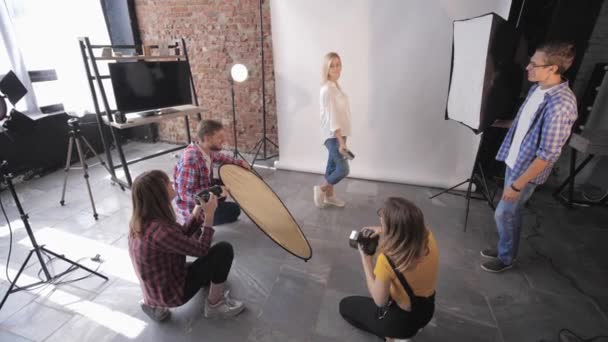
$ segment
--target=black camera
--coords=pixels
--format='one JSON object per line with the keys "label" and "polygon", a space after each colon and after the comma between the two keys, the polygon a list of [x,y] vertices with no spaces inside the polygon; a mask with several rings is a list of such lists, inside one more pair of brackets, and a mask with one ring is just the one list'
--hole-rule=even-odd
{"label": "black camera", "polygon": [[202,191],[195,195],[195,200],[198,205],[199,203],[199,205],[208,201],[211,193],[219,197],[222,193],[222,188],[218,184],[207,189],[202,190]]}
{"label": "black camera", "polygon": [[360,231],[352,231],[349,238],[349,245],[353,248],[357,249],[359,244],[366,255],[374,255],[378,246],[379,238],[377,235],[372,237],[373,231],[369,229],[364,229]]}
{"label": "black camera", "polygon": [[344,159],[348,160],[352,160],[356,157],[355,156],[350,150],[346,149],[344,151],[340,151],[340,153],[343,157]]}

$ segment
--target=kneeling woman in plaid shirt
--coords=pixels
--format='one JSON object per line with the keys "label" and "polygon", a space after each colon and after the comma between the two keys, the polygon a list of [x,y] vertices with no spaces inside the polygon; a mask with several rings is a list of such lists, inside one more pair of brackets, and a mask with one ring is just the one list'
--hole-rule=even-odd
{"label": "kneeling woman in plaid shirt", "polygon": [[[163,321],[171,316],[168,308],[182,305],[192,298],[202,287],[209,286],[209,293],[204,305],[204,313],[206,318],[227,318],[239,314],[244,308],[243,303],[230,298],[224,286],[232,264],[234,254],[232,246],[226,242],[220,242],[211,246],[214,230],[212,226],[218,199],[212,194],[208,202],[195,206],[189,219],[183,226],[177,223],[171,202],[176,195],[173,185],[169,178],[162,170],[152,170],[144,173],[137,177],[132,186],[133,213],[130,221],[129,244],[129,253],[143,292],[142,310],[155,321]],[[199,257],[193,264],[186,264],[186,255]]]}

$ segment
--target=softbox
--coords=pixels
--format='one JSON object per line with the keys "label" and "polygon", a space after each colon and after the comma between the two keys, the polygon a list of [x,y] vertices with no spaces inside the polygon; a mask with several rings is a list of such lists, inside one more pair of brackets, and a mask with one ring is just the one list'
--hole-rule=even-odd
{"label": "softbox", "polygon": [[233,199],[237,202],[245,213],[256,225],[260,230],[281,247],[293,255],[306,261],[312,257],[312,251],[310,245],[294,218],[280,199],[268,185],[259,177],[252,172],[240,166],[231,164],[224,164],[219,169],[220,179],[229,190]]}
{"label": "softbox", "polygon": [[446,118],[457,121],[471,128],[476,134],[482,132],[498,118],[511,118],[515,116],[515,109],[523,72],[515,61],[517,37],[515,30],[512,25],[493,13],[469,19],[454,21],[453,26],[454,33],[453,42],[452,65],[446,112]]}

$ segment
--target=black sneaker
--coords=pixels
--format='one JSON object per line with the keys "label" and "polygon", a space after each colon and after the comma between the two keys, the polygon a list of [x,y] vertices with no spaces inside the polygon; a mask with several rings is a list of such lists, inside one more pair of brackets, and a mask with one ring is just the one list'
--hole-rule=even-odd
{"label": "black sneaker", "polygon": [[513,265],[512,264],[508,265],[503,264],[499,259],[493,259],[495,260],[488,261],[482,264],[481,267],[484,271],[495,273],[499,273],[509,269],[513,267]]}
{"label": "black sneaker", "polygon": [[497,259],[498,255],[497,249],[493,248],[485,248],[487,249],[483,249],[480,253],[482,257],[484,257],[493,259]]}

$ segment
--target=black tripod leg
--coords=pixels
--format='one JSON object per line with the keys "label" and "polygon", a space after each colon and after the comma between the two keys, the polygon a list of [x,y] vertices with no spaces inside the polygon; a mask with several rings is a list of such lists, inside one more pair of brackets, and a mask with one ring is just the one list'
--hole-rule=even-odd
{"label": "black tripod leg", "polygon": [[463,181],[460,183],[448,189],[446,189],[428,198],[431,199],[432,199],[443,194],[453,190],[458,187],[467,182],[473,181],[470,179],[466,179],[468,180]]}
{"label": "black tripod leg", "polygon": [[265,138],[266,140],[277,148],[278,148],[278,145],[275,143],[269,138]]}
{"label": "black tripod leg", "polygon": [[64,206],[65,202],[65,195],[68,177],[71,161],[71,156],[72,154],[74,137],[70,135],[69,139],[67,155],[66,160],[66,166],[64,170],[65,174],[64,179],[62,192],[62,196],[60,201],[60,205]]}
{"label": "black tripod leg", "polygon": [[472,179],[469,183],[466,195],[466,205],[465,218],[463,231],[466,232],[467,228],[468,220],[470,205],[471,195],[471,191],[473,182]]}
{"label": "black tripod leg", "polygon": [[[12,292],[13,289],[16,285],[17,281],[28,262],[31,257],[34,251],[32,248],[29,253],[24,262],[21,266],[15,278],[10,283],[10,285],[5,295],[0,304],[1,309],[8,297],[13,291]],[[8,278],[7,281],[9,281]]]}
{"label": "black tripod leg", "polygon": [[72,264],[72,265],[83,269],[106,280],[108,280],[109,279],[105,276],[93,270],[92,270],[85,266],[69,259],[63,256],[51,251],[47,249],[44,246],[40,248],[45,252],[50,254],[68,263]]}
{"label": "black tripod leg", "polygon": [[82,139],[89,150],[96,156],[100,163],[107,171],[111,173],[110,170],[105,162],[95,150],[92,146],[84,136],[81,136]]}
{"label": "black tripod leg", "polygon": [[493,200],[491,199],[487,183],[483,169],[481,163],[478,163],[478,168],[480,172],[483,189],[482,188],[482,193],[484,197],[485,197],[488,204],[492,210],[495,210],[495,207],[493,203]]}
{"label": "black tripod leg", "polygon": [[263,140],[261,140],[257,142],[252,151],[254,150],[256,151],[254,155],[253,161],[252,161],[251,165],[254,165],[255,163],[258,159],[259,152],[260,152],[263,145],[263,143],[262,145]]}
{"label": "black tripod leg", "polygon": [[87,187],[88,193],[93,211],[93,215],[95,220],[99,219],[98,218],[98,214],[97,214],[92,193],[90,186],[89,181],[88,167],[84,158],[83,152],[78,138],[76,138],[75,141],[82,168],[83,168],[85,181]]}

